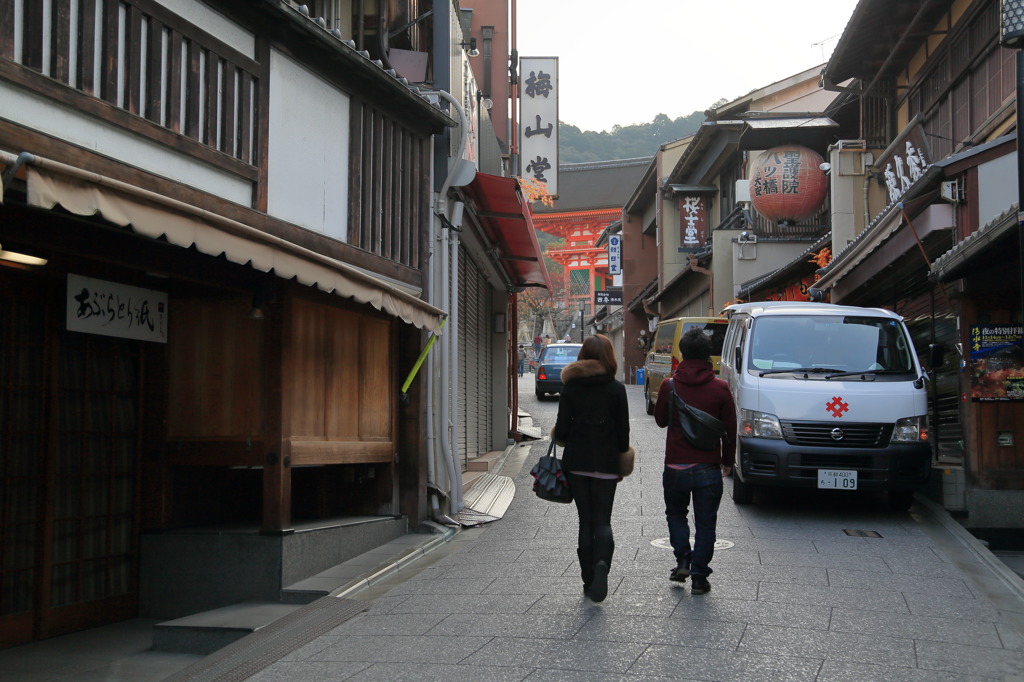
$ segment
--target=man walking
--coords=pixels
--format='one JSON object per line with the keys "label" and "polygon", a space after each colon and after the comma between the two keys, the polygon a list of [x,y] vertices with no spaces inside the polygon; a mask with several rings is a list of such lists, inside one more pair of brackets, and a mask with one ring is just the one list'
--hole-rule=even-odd
{"label": "man walking", "polygon": [[[708,579],[716,538],[717,513],[723,492],[723,476],[728,476],[734,463],[736,440],[736,418],[735,407],[727,383],[715,377],[711,360],[711,341],[700,328],[684,332],[679,344],[682,361],[674,375],[664,380],[659,390],[654,415],[658,427],[668,427],[663,482],[667,521],[672,545],[677,564],[670,574],[670,580],[682,583],[690,576],[692,594],[705,594],[711,589]],[[673,391],[682,401],[709,414],[722,422],[726,432],[711,450],[698,449],[688,440],[680,424],[677,403]],[[693,503],[694,545],[691,550],[687,513],[691,498]]]}

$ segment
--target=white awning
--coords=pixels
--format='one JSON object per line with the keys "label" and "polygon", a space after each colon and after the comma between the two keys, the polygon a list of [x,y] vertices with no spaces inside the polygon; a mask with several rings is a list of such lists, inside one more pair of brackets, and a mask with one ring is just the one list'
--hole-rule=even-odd
{"label": "white awning", "polygon": [[255,269],[287,279],[372,306],[419,328],[439,334],[444,312],[411,294],[365,271],[244,224],[170,198],[107,177],[53,161],[34,157],[26,163],[28,204],[49,210],[58,205],[77,215],[98,215],[118,226],[129,226],[137,233],[155,239],[163,237],[170,243],[183,248],[194,246],[199,252],[216,257],[222,255],[231,262],[249,265]]}

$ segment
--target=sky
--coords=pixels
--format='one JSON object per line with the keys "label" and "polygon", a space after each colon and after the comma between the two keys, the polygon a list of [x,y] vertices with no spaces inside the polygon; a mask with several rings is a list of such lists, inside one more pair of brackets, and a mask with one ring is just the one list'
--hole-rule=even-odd
{"label": "sky", "polygon": [[627,0],[621,4],[587,0],[517,0],[519,56],[559,57],[559,120],[583,129],[598,131],[652,121],[660,112],[672,119],[708,109],[721,98],[729,101],[827,61],[856,6],[858,0]]}

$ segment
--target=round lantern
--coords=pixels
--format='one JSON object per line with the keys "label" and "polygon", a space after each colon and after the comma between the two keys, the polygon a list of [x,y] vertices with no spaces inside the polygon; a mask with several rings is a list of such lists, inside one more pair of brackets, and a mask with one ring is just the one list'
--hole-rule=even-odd
{"label": "round lantern", "polygon": [[823,158],[814,151],[805,147],[793,145],[785,145],[772,148],[762,153],[753,167],[749,185],[751,202],[755,210],[764,217],[775,222],[795,222],[814,216],[821,207],[826,196],[827,184],[826,174],[820,168]]}

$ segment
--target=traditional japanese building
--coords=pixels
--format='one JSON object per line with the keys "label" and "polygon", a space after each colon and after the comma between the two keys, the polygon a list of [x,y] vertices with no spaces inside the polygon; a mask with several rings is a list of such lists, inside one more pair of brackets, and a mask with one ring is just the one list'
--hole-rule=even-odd
{"label": "traditional japanese building", "polygon": [[573,313],[576,323],[575,334],[579,335],[579,318],[591,319],[595,312],[595,292],[621,287],[621,281],[617,281],[608,271],[608,249],[597,242],[608,226],[622,218],[622,208],[629,196],[629,190],[637,184],[650,162],[649,158],[594,163],[561,165],[559,194],[552,207],[534,205],[534,223],[537,229],[560,240],[559,244],[548,247],[546,255],[561,266],[565,296],[564,307]]}

